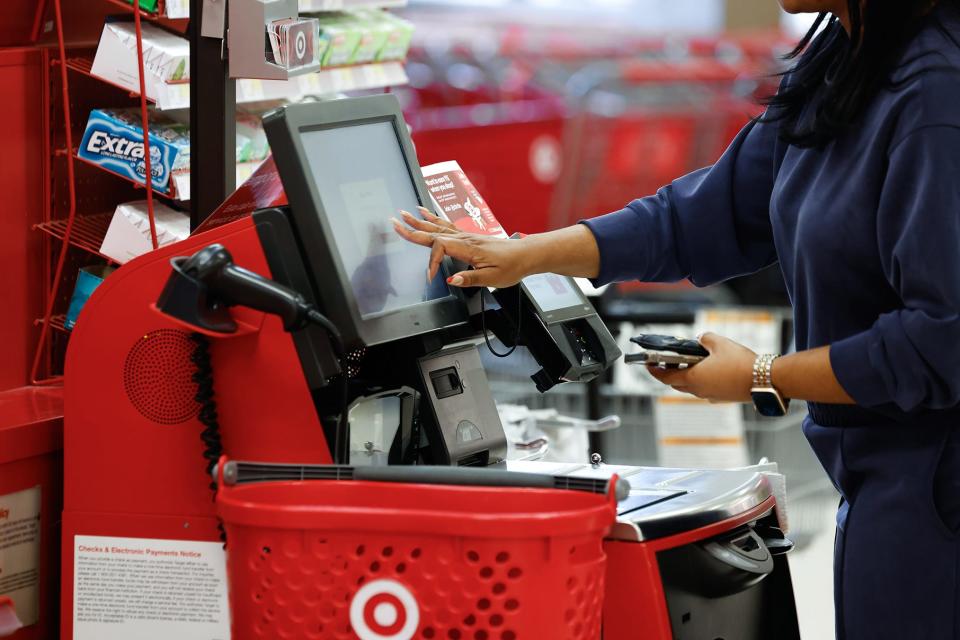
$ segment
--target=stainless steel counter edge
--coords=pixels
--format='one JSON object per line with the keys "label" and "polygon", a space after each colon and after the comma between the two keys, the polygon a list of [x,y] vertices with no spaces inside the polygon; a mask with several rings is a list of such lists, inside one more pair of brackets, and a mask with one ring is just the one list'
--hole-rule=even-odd
{"label": "stainless steel counter edge", "polygon": [[[620,516],[610,536],[614,539],[637,542],[666,537],[707,526],[739,516],[763,504],[773,494],[768,480],[762,473],[751,472],[747,478],[740,472],[725,472],[705,471],[684,478],[679,482],[670,484],[670,488],[685,490],[685,494]],[[708,490],[704,486],[707,482],[711,485]]]}
{"label": "stainless steel counter edge", "polygon": [[508,469],[557,475],[596,478],[608,478],[615,474],[631,484],[631,497],[660,493],[662,497],[629,511],[623,511],[627,501],[621,502],[621,512],[610,536],[614,539],[637,542],[667,537],[737,517],[763,504],[774,492],[765,474],[755,469],[716,470],[679,469],[609,465],[593,466],[579,463],[507,462]]}

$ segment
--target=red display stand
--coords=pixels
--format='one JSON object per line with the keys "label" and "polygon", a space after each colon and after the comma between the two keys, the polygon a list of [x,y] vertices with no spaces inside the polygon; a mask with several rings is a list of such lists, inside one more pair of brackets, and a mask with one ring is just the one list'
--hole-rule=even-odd
{"label": "red display stand", "polygon": [[41,501],[39,533],[40,554],[38,570],[39,604],[39,621],[16,632],[6,640],[51,640],[57,636],[58,627],[57,590],[59,567],[59,529],[62,506],[62,445],[63,431],[61,390],[32,387],[25,387],[0,393],[0,498],[21,492],[39,490]]}

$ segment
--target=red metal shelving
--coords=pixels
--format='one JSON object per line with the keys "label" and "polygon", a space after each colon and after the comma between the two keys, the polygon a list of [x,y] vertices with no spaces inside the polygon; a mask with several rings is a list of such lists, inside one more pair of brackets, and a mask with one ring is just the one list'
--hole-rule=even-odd
{"label": "red metal shelving", "polygon": [[[56,374],[52,356],[50,329],[63,331],[63,315],[55,312],[65,303],[62,287],[67,267],[69,248],[79,248],[100,255],[97,234],[103,223],[102,217],[78,215],[78,188],[84,185],[76,180],[75,161],[80,160],[75,153],[69,70],[90,76],[90,68],[83,57],[68,57],[61,0],[49,0],[53,8],[53,22],[56,29],[57,47],[54,58],[59,64],[56,80],[51,76],[51,89],[59,89],[62,106],[63,145],[59,149],[51,148],[48,137],[47,148],[51,158],[64,157],[65,176],[51,175],[51,204],[44,221],[37,229],[63,240],[59,251],[51,251],[51,258],[55,255],[46,296],[44,318],[38,321],[41,331],[31,369],[31,379],[35,385],[59,382],[63,377]],[[150,20],[175,31],[170,25],[185,22],[164,20],[122,0],[104,0],[132,13],[136,32],[141,123],[144,134],[144,159],[147,176],[152,175],[147,105],[145,94],[144,55],[142,36],[142,19]],[[151,238],[154,248],[158,247],[153,208],[153,195],[161,195],[148,185],[145,192],[146,196]],[[65,178],[66,199],[56,200],[53,185]]]}
{"label": "red metal shelving", "polygon": [[[138,12],[141,18],[153,23],[163,26],[182,33],[186,28],[189,18],[168,18],[160,14],[147,11],[140,9]],[[102,0],[108,4],[122,8],[128,12],[133,13],[133,3],[123,0]],[[162,11],[162,2],[160,8]]]}
{"label": "red metal shelving", "polygon": [[[145,184],[131,179],[126,176],[115,172],[80,156],[76,152],[72,153],[74,160],[78,161],[85,165],[92,167],[110,174],[135,186],[135,188],[147,190]],[[174,195],[163,193],[154,188],[152,191],[153,196],[180,203],[185,203]]]}
{"label": "red metal shelving", "polygon": [[[91,215],[79,215],[75,218],[69,241],[71,245],[86,251],[115,264],[113,260],[100,252],[100,247],[112,219],[113,213],[103,213]],[[35,228],[48,234],[60,240],[64,240],[67,235],[67,220],[52,220],[35,226]]]}
{"label": "red metal shelving", "polygon": [[[73,57],[67,59],[65,63],[66,68],[70,70],[95,79],[121,90],[128,92],[131,97],[139,97],[137,93],[130,91],[124,87],[94,75],[91,70],[93,62],[91,59],[84,57]],[[54,64],[59,64],[59,60],[54,60]],[[148,101],[153,102],[148,96]]]}
{"label": "red metal shelving", "polygon": [[[69,334],[71,331],[65,328],[66,314],[58,314],[50,317],[49,327],[59,332]],[[46,324],[45,319],[39,318],[34,322],[38,325],[42,325]]]}
{"label": "red metal shelving", "polygon": [[[96,75],[92,73],[93,60],[85,56],[75,56],[67,59],[65,64],[68,69],[86,76],[97,80],[102,83],[109,85],[126,92],[132,97],[139,97],[139,93]],[[184,85],[189,84],[189,79],[180,81],[170,82],[171,85],[176,84]],[[146,98],[148,102],[155,104],[156,100],[148,95]],[[59,63],[59,60],[54,60],[55,65]]]}

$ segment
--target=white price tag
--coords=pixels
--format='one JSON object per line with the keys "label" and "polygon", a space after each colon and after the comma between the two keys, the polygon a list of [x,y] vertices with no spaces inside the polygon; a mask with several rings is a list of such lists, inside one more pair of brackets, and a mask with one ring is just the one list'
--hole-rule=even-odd
{"label": "white price tag", "polygon": [[299,5],[300,11],[305,12],[338,11],[345,8],[344,0],[300,0]]}
{"label": "white price tag", "polygon": [[240,79],[237,84],[238,99],[242,102],[250,102],[262,100],[264,99],[263,81],[259,79]]}
{"label": "white price tag", "polygon": [[321,93],[320,73],[308,73],[300,77],[301,89],[302,93],[310,95],[316,95]]}
{"label": "white price tag", "polygon": [[356,68],[342,68],[331,70],[333,81],[332,93],[350,91],[355,89],[357,85],[356,72]]}
{"label": "white price tag", "polygon": [[165,5],[165,14],[167,18],[176,19],[185,18],[189,18],[189,0],[166,0]]}
{"label": "white price tag", "polygon": [[158,106],[161,110],[168,109],[182,109],[189,108],[190,100],[190,87],[189,83],[164,84],[158,98]]}
{"label": "white price tag", "polygon": [[387,86],[389,78],[384,66],[379,64],[372,64],[363,68],[364,73],[363,88],[369,88]]}

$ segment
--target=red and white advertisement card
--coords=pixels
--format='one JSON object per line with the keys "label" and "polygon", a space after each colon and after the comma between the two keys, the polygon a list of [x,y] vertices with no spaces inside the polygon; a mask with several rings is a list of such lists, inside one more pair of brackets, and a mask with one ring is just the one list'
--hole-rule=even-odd
{"label": "red and white advertisement card", "polygon": [[422,171],[428,188],[435,202],[437,211],[461,230],[466,232],[506,238],[508,234],[499,223],[488,205],[456,161],[449,161],[423,167]]}

